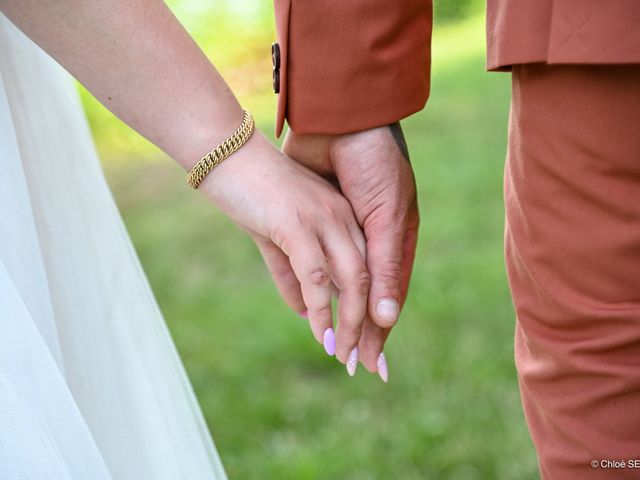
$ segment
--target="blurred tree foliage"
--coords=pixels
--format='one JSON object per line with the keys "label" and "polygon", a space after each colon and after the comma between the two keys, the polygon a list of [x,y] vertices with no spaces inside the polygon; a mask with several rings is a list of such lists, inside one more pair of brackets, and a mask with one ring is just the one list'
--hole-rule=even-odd
{"label": "blurred tree foliage", "polygon": [[485,1],[481,0],[433,0],[434,16],[434,21],[437,23],[448,23],[466,18],[473,14],[480,12],[484,8]]}

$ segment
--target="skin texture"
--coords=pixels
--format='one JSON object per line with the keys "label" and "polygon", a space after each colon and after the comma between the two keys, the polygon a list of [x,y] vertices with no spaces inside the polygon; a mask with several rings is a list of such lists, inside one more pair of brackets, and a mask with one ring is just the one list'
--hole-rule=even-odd
{"label": "skin texture", "polygon": [[[345,135],[299,135],[289,129],[285,139],[283,151],[319,174],[336,181],[345,197],[349,200],[366,237],[367,267],[371,275],[371,287],[369,295],[368,310],[359,344],[360,360],[370,372],[378,371],[376,361],[395,322],[381,317],[375,312],[378,301],[384,298],[394,299],[401,307],[405,301],[415,255],[419,217],[414,175],[408,159],[408,152],[399,123],[393,125]],[[292,289],[283,295],[292,297],[296,294]]]}
{"label": "skin texture", "polygon": [[[20,28],[78,79],[111,111],[187,169],[235,130],[242,120],[242,109],[224,81],[163,2],[156,0],[60,0],[53,2],[34,0],[0,0],[0,9]],[[353,347],[358,344],[367,307],[369,276],[364,259],[364,238],[350,205],[334,186],[280,152],[256,131],[246,144],[212,172],[199,189],[253,238],[263,254],[278,286],[298,293],[286,296],[290,306],[300,312],[306,310],[314,337],[321,344],[323,331],[332,325],[331,300],[332,285],[338,288],[340,297],[338,308],[341,321],[336,336],[336,355],[344,364]]]}

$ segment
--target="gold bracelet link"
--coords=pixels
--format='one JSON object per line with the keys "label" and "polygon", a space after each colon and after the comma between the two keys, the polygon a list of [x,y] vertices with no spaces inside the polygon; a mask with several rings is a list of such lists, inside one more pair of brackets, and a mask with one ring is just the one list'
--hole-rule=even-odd
{"label": "gold bracelet link", "polygon": [[243,120],[239,128],[228,138],[201,159],[196,164],[187,174],[187,182],[192,188],[197,189],[208,173],[210,173],[215,167],[245,144],[255,130],[255,123],[253,117],[250,112],[244,110]]}

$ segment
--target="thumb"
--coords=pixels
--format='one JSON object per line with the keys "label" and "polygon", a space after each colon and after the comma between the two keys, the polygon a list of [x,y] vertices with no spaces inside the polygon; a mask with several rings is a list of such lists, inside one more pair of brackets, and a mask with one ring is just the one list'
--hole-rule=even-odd
{"label": "thumb", "polygon": [[369,313],[375,324],[383,328],[390,328],[398,321],[402,299],[402,273],[405,227],[405,221],[390,213],[386,215],[378,215],[365,225],[365,233],[367,240],[367,266],[371,276],[371,284],[369,296]]}

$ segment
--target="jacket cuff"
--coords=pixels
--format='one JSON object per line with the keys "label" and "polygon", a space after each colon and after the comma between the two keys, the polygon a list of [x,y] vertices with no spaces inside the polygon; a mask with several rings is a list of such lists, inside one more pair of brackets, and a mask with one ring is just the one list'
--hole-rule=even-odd
{"label": "jacket cuff", "polygon": [[280,54],[277,69],[274,62],[274,76],[279,89],[278,108],[276,120],[276,135],[280,137],[285,119],[296,133],[340,134],[363,130],[396,122],[422,109],[429,95],[430,47],[432,17],[430,0],[404,0],[398,3],[385,0],[318,0],[293,3],[289,0],[275,0],[276,12],[276,24]]}

